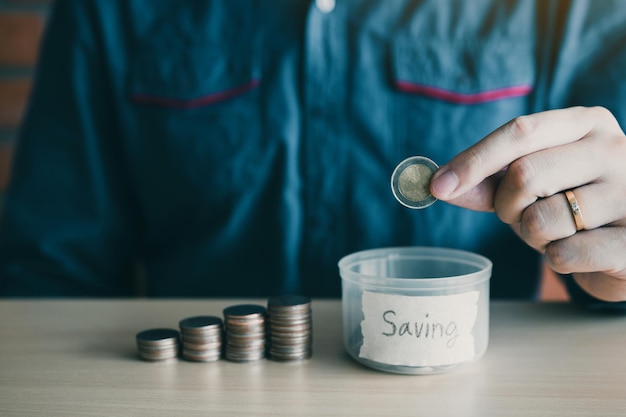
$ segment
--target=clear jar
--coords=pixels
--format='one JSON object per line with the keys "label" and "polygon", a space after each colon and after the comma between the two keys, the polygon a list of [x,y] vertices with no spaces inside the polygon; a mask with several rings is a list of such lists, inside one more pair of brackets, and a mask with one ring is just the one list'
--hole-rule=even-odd
{"label": "clear jar", "polygon": [[361,251],[346,256],[338,262],[342,283],[342,299],[344,344],[350,355],[359,362],[374,369],[403,374],[427,374],[447,371],[461,364],[479,359],[487,349],[489,332],[489,285],[492,267],[491,261],[481,255],[454,249],[427,247],[395,247]]}

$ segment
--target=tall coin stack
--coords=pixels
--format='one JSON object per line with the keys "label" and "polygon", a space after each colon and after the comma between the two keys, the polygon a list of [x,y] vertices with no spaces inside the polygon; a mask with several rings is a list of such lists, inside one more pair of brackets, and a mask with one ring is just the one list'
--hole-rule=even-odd
{"label": "tall coin stack", "polygon": [[251,304],[243,304],[229,307],[223,310],[226,338],[225,357],[229,360],[236,362],[248,362],[258,360],[265,357],[266,337],[266,310],[263,306]]}
{"label": "tall coin stack", "polygon": [[182,357],[187,360],[199,362],[210,362],[220,359],[222,350],[222,344],[223,322],[221,318],[212,316],[195,316],[181,320],[179,324],[182,342]]}
{"label": "tall coin stack", "polygon": [[160,361],[177,358],[179,351],[179,333],[176,329],[160,328],[155,328],[142,331],[136,334],[136,339],[139,356],[146,361]]}
{"label": "tall coin stack", "polygon": [[300,296],[283,295],[272,297],[268,300],[268,308],[269,355],[271,359],[279,361],[292,361],[308,359],[312,356],[312,314],[310,297]]}

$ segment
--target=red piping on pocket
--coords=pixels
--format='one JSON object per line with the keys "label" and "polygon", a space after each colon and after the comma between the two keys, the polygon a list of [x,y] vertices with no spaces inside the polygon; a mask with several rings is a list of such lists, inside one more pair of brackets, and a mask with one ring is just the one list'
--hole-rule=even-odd
{"label": "red piping on pocket", "polygon": [[408,82],[408,81],[399,80],[395,82],[397,87],[402,92],[426,95],[435,98],[459,104],[474,104],[497,100],[522,96],[527,95],[532,90],[532,86],[528,85],[523,85],[515,86],[469,94],[465,94],[430,86]]}
{"label": "red piping on pocket", "polygon": [[249,82],[231,89],[191,99],[179,99],[139,93],[131,95],[132,99],[140,103],[160,105],[166,107],[184,109],[191,109],[209,105],[243,94],[256,88],[260,83],[260,79],[254,79]]}

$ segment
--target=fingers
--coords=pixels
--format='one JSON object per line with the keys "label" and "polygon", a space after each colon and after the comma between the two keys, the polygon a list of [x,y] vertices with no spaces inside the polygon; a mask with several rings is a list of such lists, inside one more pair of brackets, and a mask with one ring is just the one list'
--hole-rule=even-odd
{"label": "fingers", "polygon": [[[626,137],[610,112],[602,108],[585,108],[580,107],[545,112],[517,118],[498,129],[473,146],[458,155],[436,172],[431,182],[431,192],[436,198],[464,207],[486,211],[492,210],[530,246],[544,253],[548,264],[559,273],[571,273],[584,290],[601,299],[614,301],[626,299],[626,224]],[[565,197],[565,190],[571,191],[576,201]]]}
{"label": "fingers", "polygon": [[606,109],[577,107],[565,109],[553,110],[517,118],[499,128],[479,142],[458,155],[436,172],[431,183],[431,190],[434,196],[442,200],[454,199],[480,184],[482,181],[500,171],[521,157],[543,150],[574,142],[586,137],[591,133],[620,128],[613,117]]}
{"label": "fingers", "polygon": [[600,272],[591,272],[589,273],[578,273],[573,275],[575,280],[582,289],[593,296],[601,300],[612,302],[626,301],[626,280],[617,278],[615,276]]}
{"label": "fingers", "polygon": [[539,199],[548,197],[565,190],[596,181],[602,176],[606,161],[596,161],[593,155],[596,141],[580,141],[575,143],[537,152],[514,161],[509,167],[506,175],[500,183],[494,199],[494,205],[502,221],[509,224],[519,222],[524,209]]}
{"label": "fingers", "polygon": [[[563,193],[559,193],[552,196],[539,200],[525,209],[518,226],[520,237],[530,246],[542,252],[546,249],[547,245],[551,242],[563,239],[572,236],[576,233],[576,227],[572,211],[567,199]],[[620,225],[626,216],[626,206],[623,202],[623,197],[617,193],[606,183],[588,185],[573,190],[577,200],[584,223],[585,229],[590,230],[609,224]]]}
{"label": "fingers", "polygon": [[569,238],[553,242],[548,245],[545,255],[546,263],[555,271],[563,274],[574,273],[574,278],[581,287],[590,294],[600,299],[608,301],[619,301],[626,300],[626,259],[622,256],[626,249],[626,233],[623,227],[605,227],[577,233]]}
{"label": "fingers", "polygon": [[[561,193],[565,190],[575,189],[586,218],[586,228],[594,228],[609,224],[626,218],[626,168],[623,161],[626,156],[626,139],[614,118],[604,108],[575,108],[546,112],[524,117],[525,122],[517,121],[504,126],[467,151],[468,155],[483,155],[484,163],[476,167],[469,163],[463,152],[443,168],[443,173],[437,172],[431,184],[434,196],[441,192],[441,186],[460,190],[469,184],[470,188],[458,195],[454,192],[448,202],[476,210],[495,211],[503,222],[516,226],[522,238],[534,248],[542,251],[550,241],[565,238],[575,232],[571,208]],[[498,168],[496,172],[472,184],[472,171],[489,173]],[[520,131],[523,124],[535,126],[524,128],[528,136],[524,140],[512,131]],[[506,154],[514,160],[505,159]],[[507,169],[499,168],[504,163]],[[490,152],[493,157],[485,156]]]}
{"label": "fingers", "polygon": [[448,203],[474,210],[487,212],[494,211],[494,196],[498,187],[498,185],[504,175],[504,172],[500,172],[489,177],[473,188],[456,198],[448,201]]}

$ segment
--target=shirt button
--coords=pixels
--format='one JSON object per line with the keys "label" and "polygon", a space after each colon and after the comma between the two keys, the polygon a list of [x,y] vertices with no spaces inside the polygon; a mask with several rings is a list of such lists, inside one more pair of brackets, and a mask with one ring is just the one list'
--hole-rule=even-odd
{"label": "shirt button", "polygon": [[316,0],[316,5],[319,10],[323,13],[329,13],[333,11],[336,5],[336,0]]}

